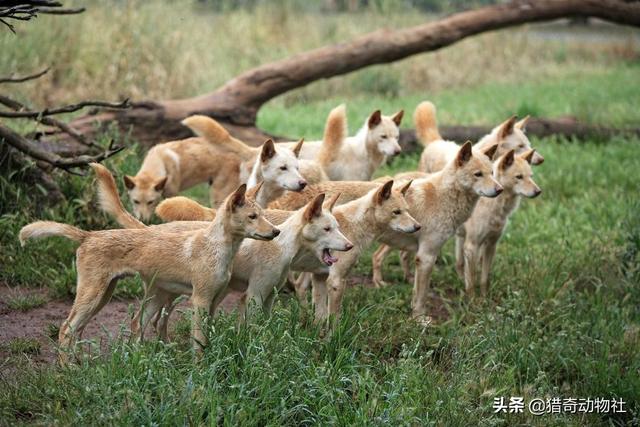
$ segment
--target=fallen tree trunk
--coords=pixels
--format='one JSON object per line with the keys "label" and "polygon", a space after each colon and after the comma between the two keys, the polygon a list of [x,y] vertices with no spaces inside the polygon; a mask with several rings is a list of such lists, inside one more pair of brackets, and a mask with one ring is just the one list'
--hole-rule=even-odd
{"label": "fallen tree trunk", "polygon": [[[527,122],[527,136],[532,137],[547,137],[553,135],[566,138],[574,138],[579,140],[596,139],[607,139],[617,135],[626,135],[631,137],[640,138],[640,128],[616,128],[579,123],[574,117],[556,119],[532,118]],[[444,139],[460,142],[468,140],[475,142],[491,131],[492,127],[482,126],[446,126],[439,126],[439,131]],[[404,152],[408,153],[421,150],[422,146],[418,143],[413,129],[402,129],[400,136],[400,144]]]}
{"label": "fallen tree trunk", "polygon": [[[133,102],[133,109],[80,117],[70,125],[84,134],[90,134],[115,122],[123,133],[131,132],[134,139],[145,144],[154,144],[160,141],[185,137],[190,134],[179,122],[191,114],[203,114],[216,118],[236,136],[247,141],[263,140],[266,135],[255,126],[257,112],[264,103],[279,95],[317,80],[340,75],[372,65],[393,62],[418,53],[436,50],[476,34],[526,23],[546,21],[569,17],[594,17],[624,25],[640,26],[640,4],[616,0],[517,0],[511,2],[459,13],[436,21],[401,30],[380,30],[357,38],[349,42],[312,50],[289,58],[263,65],[239,75],[211,93],[192,98],[179,100]],[[58,138],[69,139],[69,135],[59,134]]]}
{"label": "fallen tree trunk", "polygon": [[[618,135],[640,138],[640,128],[615,128],[611,127],[585,124],[578,121],[572,117],[565,117],[557,119],[537,118],[530,118],[527,124],[527,136],[541,138],[551,136],[563,137],[569,139],[585,140],[592,139],[607,139]],[[475,142],[492,131],[491,126],[439,125],[439,131],[444,139],[461,142],[468,140]],[[269,134],[254,128],[236,126],[231,128],[236,137],[254,146],[258,146],[269,138],[279,142],[284,141],[291,141],[295,139],[294,135],[286,136]],[[401,129],[400,136],[400,143],[404,154],[422,150],[422,146],[417,141],[414,129]],[[61,155],[82,154],[86,152],[89,147],[78,144],[70,144],[59,141],[47,145],[50,151]]]}

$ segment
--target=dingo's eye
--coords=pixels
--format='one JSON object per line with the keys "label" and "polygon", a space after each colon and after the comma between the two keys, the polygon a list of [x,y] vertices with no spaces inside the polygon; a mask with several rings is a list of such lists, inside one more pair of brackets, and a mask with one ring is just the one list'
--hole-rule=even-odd
{"label": "dingo's eye", "polygon": [[248,217],[252,220],[254,220],[259,216],[255,213],[250,214]]}
{"label": "dingo's eye", "polygon": [[395,215],[399,215],[401,214],[401,210],[399,209],[397,209],[392,212]]}
{"label": "dingo's eye", "polygon": [[328,227],[324,227],[324,231],[327,232],[331,231],[331,227],[327,226]]}
{"label": "dingo's eye", "polygon": [[151,206],[153,203],[153,201],[148,201],[147,204],[149,206]]}
{"label": "dingo's eye", "polygon": [[381,135],[382,140],[383,139],[387,139],[389,137],[386,135]]}
{"label": "dingo's eye", "polygon": [[520,180],[523,179],[523,175],[521,174],[517,175],[516,174],[516,179]]}
{"label": "dingo's eye", "polygon": [[134,205],[135,204],[139,204],[140,202],[137,200],[133,200]]}
{"label": "dingo's eye", "polygon": [[281,165],[280,170],[285,171],[288,169],[287,166],[282,166]]}
{"label": "dingo's eye", "polygon": [[474,173],[474,176],[477,177],[482,177],[483,175],[484,174],[480,171],[478,171]]}
{"label": "dingo's eye", "polygon": [[525,148],[525,145],[524,144],[521,144],[517,147],[521,149]]}

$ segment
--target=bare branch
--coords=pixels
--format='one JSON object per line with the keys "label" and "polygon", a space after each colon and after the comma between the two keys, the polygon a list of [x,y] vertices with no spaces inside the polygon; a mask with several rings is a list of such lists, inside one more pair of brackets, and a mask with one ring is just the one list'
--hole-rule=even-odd
{"label": "bare branch", "polygon": [[69,9],[46,9],[38,8],[37,13],[47,14],[54,15],[66,15],[83,13],[86,9],[83,7],[79,7],[81,8]]}
{"label": "bare branch", "polygon": [[76,104],[74,104],[57,108],[47,109],[40,111],[0,111],[0,117],[11,118],[29,118],[36,119],[40,117],[74,112],[87,107],[96,107],[112,109],[123,109],[130,108],[131,105],[128,98],[118,103],[114,103],[105,101],[82,101]]}
{"label": "bare branch", "polygon": [[25,21],[31,20],[41,14],[65,15],[82,13],[86,8],[62,8],[62,3],[57,1],[45,0],[3,0],[0,4],[0,22],[5,25],[15,34],[15,27],[7,21],[10,19]]}
{"label": "bare branch", "polygon": [[[52,126],[57,128],[69,135],[74,139],[84,145],[95,147],[98,146],[93,142],[88,140],[79,132],[67,124],[51,117],[42,116],[38,116],[33,119],[47,126]],[[19,102],[0,94],[0,103],[16,111],[32,111],[23,104]]]}
{"label": "bare branch", "polygon": [[0,138],[17,150],[33,158],[44,162],[68,172],[78,174],[78,172],[71,169],[85,166],[92,162],[99,162],[116,154],[124,149],[124,146],[113,146],[113,139],[105,151],[96,155],[83,155],[66,158],[45,150],[41,147],[25,138],[11,129],[0,124]]}
{"label": "bare branch", "polygon": [[0,19],[0,23],[1,23],[8,27],[8,28],[12,33],[16,34],[15,29],[16,28],[5,20],[4,19]]}
{"label": "bare branch", "polygon": [[36,73],[24,76],[18,77],[8,77],[0,78],[0,83],[18,83],[36,79],[48,73],[50,69],[49,67],[48,67],[43,70]]}

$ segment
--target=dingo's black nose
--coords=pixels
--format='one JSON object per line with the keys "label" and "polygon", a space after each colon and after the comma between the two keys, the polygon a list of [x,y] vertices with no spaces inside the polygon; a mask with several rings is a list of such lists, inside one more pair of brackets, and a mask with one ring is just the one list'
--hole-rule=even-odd
{"label": "dingo's black nose", "polygon": [[307,183],[306,181],[301,181],[303,180],[299,181],[298,185],[299,185],[300,190],[304,189],[306,187]]}
{"label": "dingo's black nose", "polygon": [[353,244],[349,243],[348,242],[345,246],[345,251],[349,251],[350,250],[354,247]]}
{"label": "dingo's black nose", "polygon": [[275,237],[279,235],[280,234],[280,230],[276,228],[275,227],[272,231],[273,236]]}

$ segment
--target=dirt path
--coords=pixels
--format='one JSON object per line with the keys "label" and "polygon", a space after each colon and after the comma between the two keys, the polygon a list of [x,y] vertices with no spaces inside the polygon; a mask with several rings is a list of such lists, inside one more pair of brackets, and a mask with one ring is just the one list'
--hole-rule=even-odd
{"label": "dirt path", "polygon": [[[0,371],[8,369],[15,365],[16,358],[25,357],[21,354],[25,347],[32,362],[39,363],[50,363],[56,360],[56,345],[58,329],[70,311],[72,304],[72,300],[51,300],[47,296],[47,290],[42,288],[10,287],[6,285],[0,285]],[[119,336],[128,336],[130,320],[135,310],[139,305],[139,301],[134,299],[129,300],[113,299],[89,322],[82,337],[100,343],[101,348],[106,348],[106,344]],[[27,296],[39,297],[46,302],[40,306],[23,311],[9,307],[9,301],[19,297]],[[429,298],[428,307],[436,323],[449,317],[442,299],[434,294]],[[231,293],[223,302],[221,308],[228,312],[237,307],[241,293]],[[374,287],[369,277],[353,275],[349,281],[349,286],[362,285],[366,287]],[[188,302],[184,301],[176,308],[185,310],[189,308]],[[173,315],[170,322],[171,329],[180,316]],[[152,336],[154,328],[149,328],[148,335]],[[453,293],[444,298],[454,298]]]}
{"label": "dirt path", "polygon": [[[8,301],[18,296],[36,295],[48,299],[46,290],[28,288],[0,286],[0,360],[1,366],[10,365],[7,360],[16,356],[10,347],[21,343],[30,347],[39,346],[39,349],[28,352],[31,356],[31,360],[37,363],[48,363],[56,360],[56,348],[57,332],[59,327],[67,316],[72,306],[72,300],[49,300],[44,305],[24,311],[13,309],[8,306]],[[139,300],[125,300],[113,299],[88,324],[83,335],[83,339],[90,339],[101,343],[105,343],[122,334],[129,335],[129,325],[132,314],[139,304]],[[232,293],[222,302],[222,310],[231,311],[236,307],[239,299],[239,293]],[[187,302],[182,302],[177,309],[188,308]],[[171,319],[171,327],[179,317],[174,315]]]}

